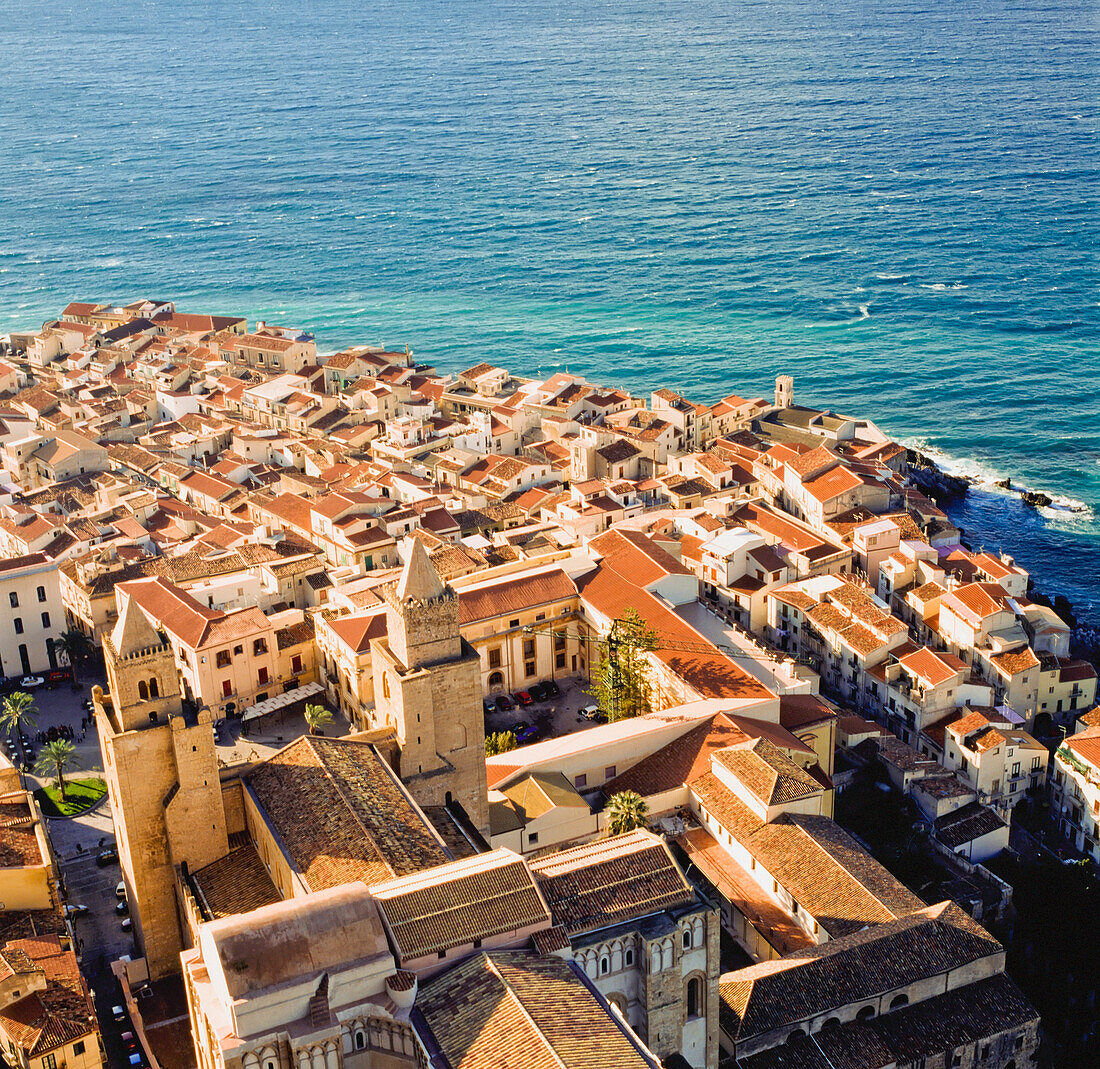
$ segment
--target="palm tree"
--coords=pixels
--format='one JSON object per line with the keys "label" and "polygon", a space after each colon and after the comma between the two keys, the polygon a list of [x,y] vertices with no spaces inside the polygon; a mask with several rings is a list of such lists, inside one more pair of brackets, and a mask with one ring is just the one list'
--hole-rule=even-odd
{"label": "palm tree", "polygon": [[78,686],[78,665],[83,663],[91,653],[94,646],[91,641],[81,630],[73,628],[61,633],[54,641],[54,648],[67,660],[72,672],[72,682],[74,687]]}
{"label": "palm tree", "polygon": [[60,738],[46,743],[42,748],[35,766],[35,771],[39,776],[55,776],[62,802],[65,798],[65,785],[63,775],[66,769],[79,767],[80,761],[74,744],[66,739]]}
{"label": "palm tree", "polygon": [[608,836],[621,835],[639,828],[643,828],[647,825],[648,806],[642,797],[636,792],[628,790],[614,794],[608,802]]}
{"label": "palm tree", "polygon": [[324,706],[316,704],[306,704],[304,715],[311,735],[323,734],[320,729],[334,721],[333,714]]}
{"label": "palm tree", "polygon": [[7,733],[16,730],[20,756],[20,782],[23,783],[23,766],[25,762],[25,753],[23,745],[23,727],[33,728],[37,717],[37,710],[32,696],[26,692],[16,691],[6,697],[0,707],[0,727]]}

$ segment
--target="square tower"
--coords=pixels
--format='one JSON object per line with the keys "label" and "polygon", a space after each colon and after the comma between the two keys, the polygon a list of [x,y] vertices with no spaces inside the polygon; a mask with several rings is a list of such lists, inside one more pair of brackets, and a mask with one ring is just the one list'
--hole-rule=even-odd
{"label": "square tower", "polygon": [[488,812],[479,654],[460,636],[458,595],[440,580],[420,541],[412,539],[399,583],[385,591],[388,637],[371,642],[377,725],[392,726],[396,731],[399,754],[398,773],[420,805],[436,806],[458,801],[481,833],[488,837]]}
{"label": "square tower", "polygon": [[103,644],[110,694],[95,686],[92,694],[121,867],[137,938],[153,980],[180,970],[179,956],[183,946],[176,899],[176,868],[184,863],[196,869],[226,855],[229,846],[210,712],[185,716],[172,649],[136,604],[119,591],[120,618]]}

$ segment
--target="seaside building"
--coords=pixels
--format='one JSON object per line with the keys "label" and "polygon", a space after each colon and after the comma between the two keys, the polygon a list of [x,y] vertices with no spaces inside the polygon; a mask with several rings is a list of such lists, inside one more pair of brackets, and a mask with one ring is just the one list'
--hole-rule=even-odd
{"label": "seaside building", "polygon": [[[1036,1014],[1003,974],[1004,949],[957,905],[918,900],[834,821],[835,795],[867,770],[914,799],[936,855],[969,875],[1006,845],[1011,807],[1046,778],[1046,740],[1096,702],[1096,671],[1070,656],[1068,625],[1028,594],[1029,576],[1009,558],[962,547],[959,532],[910,477],[907,451],[866,420],[795,404],[793,378],[777,376],[773,401],[731,395],[704,405],[662,388],[640,398],[566,372],[525,380],[488,360],[447,376],[403,353],[362,345],[326,356],[305,330],[176,311],[173,302],[145,299],[121,305],[77,301],[14,346],[0,366],[0,547],[9,559],[0,572],[0,671],[17,676],[57,667],[56,637],[75,626],[102,648],[108,684],[92,696],[136,946],[125,982],[182,980],[200,1069],[557,1065],[584,1068],[966,1064],[1018,1069],[1036,1049]],[[0,995],[0,1030],[33,1058],[90,1069],[100,1049],[80,1024],[69,939],[44,864],[9,865],[5,909],[18,900],[34,924],[0,924],[0,955],[12,974]],[[578,705],[617,622],[634,609],[655,635],[645,659],[653,712],[593,727],[563,700],[504,718],[481,702],[552,679]],[[315,698],[348,716],[350,736],[266,738],[249,757],[214,740],[216,720],[264,717],[274,705]],[[1067,838],[1094,856],[1097,842],[1089,720],[1055,755],[1050,788]],[[64,1050],[15,1027],[29,1012],[24,975],[44,1007],[51,984],[69,991]],[[486,725],[515,727],[534,716],[544,741],[485,758]],[[648,828],[609,838],[611,799],[630,790],[648,806]],[[967,910],[986,906],[958,881]]]}

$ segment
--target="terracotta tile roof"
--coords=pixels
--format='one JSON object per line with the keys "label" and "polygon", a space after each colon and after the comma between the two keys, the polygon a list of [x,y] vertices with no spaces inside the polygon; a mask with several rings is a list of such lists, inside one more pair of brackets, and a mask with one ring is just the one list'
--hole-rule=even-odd
{"label": "terracotta tile roof", "polygon": [[907,671],[929,685],[934,687],[950,680],[959,672],[969,672],[969,666],[959,658],[950,654],[937,652],[927,647],[922,647],[898,659]]}
{"label": "terracotta tile roof", "polygon": [[826,446],[822,445],[799,455],[792,455],[786,461],[786,466],[790,468],[801,478],[827,465],[836,463],[838,458],[835,453]]}
{"label": "terracotta tile roof", "polygon": [[645,588],[668,574],[694,575],[642,533],[613,530],[592,540],[590,546],[603,555],[597,567],[578,579],[577,584],[583,600],[609,619],[621,618],[628,608],[634,608],[666,645],[659,645],[654,655],[705,698],[769,698],[773,696],[766,687],[715,647]]}
{"label": "terracotta tile roof", "polygon": [[903,918],[886,922],[774,961],[764,962],[722,975],[719,987],[721,1028],[739,1043],[851,1003],[856,1003],[948,973],[1003,951],[1001,945],[952,901],[920,909]]}
{"label": "terracotta tile roof", "polygon": [[821,792],[821,784],[766,739],[758,739],[716,751],[713,755],[713,761],[730,771],[742,785],[768,806],[776,805],[813,796]]}
{"label": "terracotta tile roof", "polygon": [[422,985],[416,1005],[450,1069],[596,1069],[652,1069],[656,1064],[642,1054],[616,1019],[601,1005],[575,965],[554,957],[543,957],[527,952],[515,951],[476,955]]}
{"label": "terracotta tile roof", "polygon": [[32,866],[41,866],[45,864],[35,829],[36,823],[21,791],[0,798],[0,867],[5,868]]}
{"label": "terracotta tile roof", "polygon": [[281,896],[253,845],[249,842],[230,850],[223,858],[192,872],[191,876],[200,903],[204,908],[207,921],[243,913],[281,900]]}
{"label": "terracotta tile roof", "polygon": [[604,785],[602,792],[607,797],[622,791],[633,790],[644,797],[675,789],[709,771],[711,754],[730,745],[747,741],[749,737],[726,714],[717,714],[704,720],[672,742],[656,751]]}
{"label": "terracotta tile roof", "polygon": [[1004,609],[1007,596],[1003,588],[996,584],[986,583],[967,583],[957,587],[943,599],[942,605],[956,612],[967,621],[976,625],[986,618]]}
{"label": "terracotta tile roof", "polygon": [[53,934],[6,942],[0,954],[11,975],[40,970],[45,975],[46,987],[6,1006],[0,1013],[0,1027],[31,1057],[41,1057],[80,1038],[97,1033],[96,1019],[74,953],[62,948],[60,939]]}
{"label": "terracotta tile roof", "polygon": [[704,828],[694,827],[676,839],[685,851],[689,859],[716,889],[739,910],[769,944],[783,955],[815,945],[815,941],[743,867]]}
{"label": "terracotta tile roof", "polygon": [[798,589],[781,588],[770,592],[768,596],[781,603],[788,604],[805,612],[812,609],[819,604],[816,599]]}
{"label": "terracotta tile roof", "polygon": [[531,927],[550,927],[551,916],[523,859],[510,850],[497,850],[370,887],[403,962]]}
{"label": "terracotta tile roof", "polygon": [[303,736],[247,773],[243,778],[286,852],[313,892],[356,880],[371,884],[450,861],[441,842],[421,817],[387,765],[369,743]]}
{"label": "terracotta tile roof", "polygon": [[384,611],[376,611],[368,613],[355,614],[326,620],[326,626],[353,651],[358,654],[369,651],[371,639],[384,637],[387,632],[387,618]]}
{"label": "terracotta tile roof", "polygon": [[886,922],[921,908],[925,905],[860,848],[854,840],[829,818],[786,814],[766,824],[711,773],[696,780],[691,789],[704,807],[775,877],[833,938],[855,931],[869,924]]}
{"label": "terracotta tile roof", "polygon": [[555,567],[523,575],[511,576],[459,590],[460,623],[464,624],[528,610],[540,606],[577,597],[577,587],[567,574],[559,568]]}
{"label": "terracotta tile roof", "polygon": [[695,895],[662,839],[650,832],[639,830],[624,835],[576,847],[532,861],[531,868],[555,919],[574,934],[595,929],[692,901]]}
{"label": "terracotta tile roof", "polygon": [[994,833],[1007,826],[994,810],[974,801],[938,818],[934,822],[936,838],[952,850],[965,843],[985,835]]}
{"label": "terracotta tile roof", "polygon": [[1025,646],[1018,649],[995,655],[990,658],[991,663],[1006,676],[1013,677],[1029,670],[1039,665],[1040,661],[1030,647]]}
{"label": "terracotta tile roof", "polygon": [[828,501],[849,491],[863,484],[865,480],[840,464],[837,466],[811,479],[803,481],[802,485],[804,490],[817,500],[823,502]]}
{"label": "terracotta tile roof", "polygon": [[1100,727],[1090,727],[1085,730],[1065,739],[1064,746],[1077,756],[1086,761],[1094,767],[1100,769]]}

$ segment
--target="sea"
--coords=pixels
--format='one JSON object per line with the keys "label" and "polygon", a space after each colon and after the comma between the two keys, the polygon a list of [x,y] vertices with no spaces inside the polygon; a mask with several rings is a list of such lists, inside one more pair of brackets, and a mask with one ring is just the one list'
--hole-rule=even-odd
{"label": "sea", "polygon": [[[952,513],[972,544],[1013,554],[1046,594],[1068,596],[1080,616],[1100,624],[1100,290],[1097,267],[1100,20],[1095,0],[932,2],[925,0],[717,0],[311,1],[13,0],[0,18],[0,332],[37,327],[71,300],[174,299],[181,310],[232,312],[313,330],[322,352],[361,342],[403,346],[445,371],[488,359],[530,376],[564,369],[639,392],[667,385],[703,402],[731,393],[771,396],[775,374],[793,374],[797,401],[862,416],[980,483]],[[1054,506],[1035,511],[992,484],[1001,478],[1051,495]]]}

